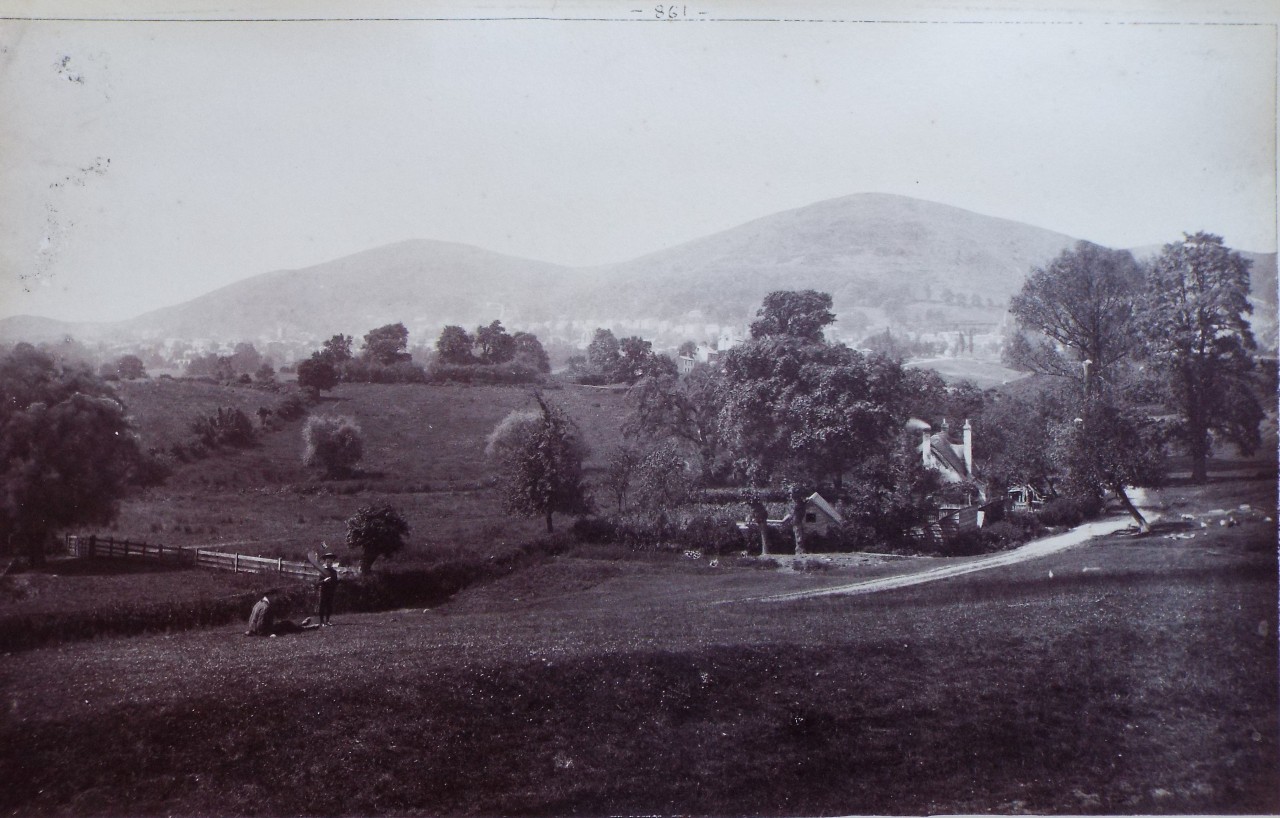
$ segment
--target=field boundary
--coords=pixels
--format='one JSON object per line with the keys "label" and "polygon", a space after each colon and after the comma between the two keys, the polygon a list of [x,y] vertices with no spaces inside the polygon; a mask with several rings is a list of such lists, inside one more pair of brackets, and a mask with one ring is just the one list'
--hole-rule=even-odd
{"label": "field boundary", "polygon": [[94,557],[148,559],[182,566],[258,574],[271,573],[303,579],[313,579],[319,576],[319,571],[308,563],[287,561],[282,558],[266,558],[194,548],[186,548],[121,539],[110,536],[103,538],[92,535],[85,537],[67,534],[65,538],[67,553],[79,557]]}

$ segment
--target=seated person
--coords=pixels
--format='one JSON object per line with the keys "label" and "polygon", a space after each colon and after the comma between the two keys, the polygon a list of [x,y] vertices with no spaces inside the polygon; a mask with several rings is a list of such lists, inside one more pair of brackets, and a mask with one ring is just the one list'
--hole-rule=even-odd
{"label": "seated person", "polygon": [[245,635],[268,636],[295,633],[318,628],[319,624],[313,624],[308,616],[300,625],[286,619],[276,620],[277,612],[274,598],[278,593],[278,589],[269,589],[264,595],[254,606],[250,615],[248,629]]}

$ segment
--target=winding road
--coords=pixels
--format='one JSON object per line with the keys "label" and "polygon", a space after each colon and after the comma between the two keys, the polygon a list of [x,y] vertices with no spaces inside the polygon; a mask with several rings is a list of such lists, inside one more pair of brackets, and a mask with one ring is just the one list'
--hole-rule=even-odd
{"label": "winding road", "polygon": [[[1063,533],[1029,542],[1013,550],[999,553],[958,564],[951,564],[914,573],[866,580],[842,585],[753,598],[745,601],[766,602],[781,602],[832,595],[850,595],[870,593],[932,582],[979,571],[1030,561],[1068,549],[1096,537],[1123,530],[1133,525],[1132,519],[1126,515],[1082,525]],[[1150,523],[1159,517],[1158,512],[1144,508],[1145,495],[1139,489],[1132,489],[1131,497]]]}

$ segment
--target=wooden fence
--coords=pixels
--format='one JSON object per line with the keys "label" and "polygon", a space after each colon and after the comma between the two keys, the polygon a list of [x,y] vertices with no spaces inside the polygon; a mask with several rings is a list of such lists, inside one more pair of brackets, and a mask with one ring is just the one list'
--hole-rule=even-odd
{"label": "wooden fence", "polygon": [[110,536],[104,538],[67,535],[65,539],[68,553],[74,556],[143,559],[164,561],[172,564],[232,571],[239,573],[272,573],[306,579],[319,577],[319,571],[308,563],[288,561],[278,558],[265,558],[193,548],[184,548],[116,539]]}

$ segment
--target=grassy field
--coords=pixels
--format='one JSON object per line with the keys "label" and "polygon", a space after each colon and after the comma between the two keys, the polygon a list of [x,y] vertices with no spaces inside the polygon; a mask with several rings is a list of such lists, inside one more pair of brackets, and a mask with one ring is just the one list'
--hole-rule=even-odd
{"label": "grassy field", "polygon": [[1165,520],[1149,537],[1111,536],[1042,560],[882,594],[768,604],[741,600],[815,581],[810,576],[746,569],[710,569],[705,563],[564,556],[466,592],[440,608],[342,617],[327,631],[269,640],[242,637],[241,626],[68,645],[7,656],[0,670],[8,707],[0,726],[0,811],[11,814],[764,814],[987,812],[1002,813],[1273,813],[1280,809],[1280,753],[1277,749],[1276,527],[1263,513],[1230,512],[1243,502],[1274,516],[1274,479],[1164,490]]}
{"label": "grassy field", "polygon": [[[362,505],[386,501],[396,506],[411,524],[411,548],[399,559],[408,564],[429,559],[439,549],[482,549],[489,545],[528,539],[542,530],[540,521],[511,518],[501,508],[483,452],[485,437],[510,410],[533,406],[529,390],[521,388],[363,384],[341,385],[314,407],[311,413],[353,416],[365,431],[365,455],[355,478],[323,481],[302,465],[302,420],[262,434],[258,445],[248,450],[224,450],[204,460],[179,465],[166,483],[126,501],[113,530],[118,536],[179,546],[200,546],[257,555],[299,558],[325,541],[338,546],[345,536],[344,520]],[[257,406],[273,406],[281,396],[257,389],[163,380],[122,383],[123,396],[141,431],[145,446],[163,448],[187,440],[189,422],[222,406],[236,406],[256,418]],[[578,423],[593,454],[587,465],[589,477],[601,468],[611,448],[618,443],[626,403],[622,393],[570,386],[546,392],[550,400],[562,406]]]}

